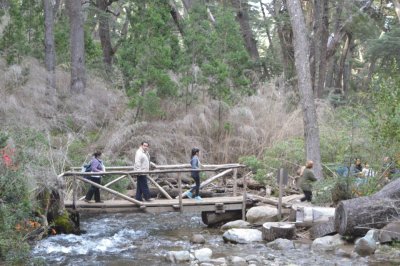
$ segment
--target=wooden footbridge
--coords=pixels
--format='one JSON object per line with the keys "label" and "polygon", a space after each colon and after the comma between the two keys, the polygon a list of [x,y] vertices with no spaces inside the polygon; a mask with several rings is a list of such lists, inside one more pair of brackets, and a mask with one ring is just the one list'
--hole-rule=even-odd
{"label": "wooden footbridge", "polygon": [[[252,202],[248,200],[246,190],[247,189],[245,176],[241,177],[242,185],[241,192],[238,191],[238,169],[244,167],[244,165],[236,164],[204,165],[200,172],[213,172],[217,174],[209,178],[200,185],[201,189],[221,178],[225,179],[227,175],[231,175],[231,183],[229,192],[217,197],[205,197],[200,201],[193,199],[186,198],[186,195],[189,190],[183,191],[182,179],[182,175],[189,176],[192,170],[189,164],[181,165],[156,165],[152,163],[152,170],[147,172],[139,171],[134,171],[132,166],[124,167],[107,167],[106,172],[100,173],[81,172],[79,167],[74,167],[69,171],[63,173],[58,177],[65,177],[67,183],[69,188],[64,201],[64,205],[68,210],[80,213],[121,212],[145,212],[149,213],[170,212],[201,212],[204,223],[208,224],[218,222],[227,219],[244,219],[246,209],[252,206]],[[137,175],[143,175],[147,175],[151,185],[159,189],[159,193],[164,198],[158,198],[151,201],[139,201],[129,195],[121,193],[110,188],[110,185],[114,184],[120,180],[128,178],[135,188],[136,187],[135,180]],[[79,186],[83,182],[98,187],[101,191],[101,196],[106,191],[115,197],[100,203],[88,202],[83,201],[84,197],[78,197]],[[159,182],[168,175],[175,176],[177,180],[178,197],[172,198],[155,180],[155,176]],[[105,175],[113,177],[112,181],[104,185],[100,185],[84,178],[91,175]]]}

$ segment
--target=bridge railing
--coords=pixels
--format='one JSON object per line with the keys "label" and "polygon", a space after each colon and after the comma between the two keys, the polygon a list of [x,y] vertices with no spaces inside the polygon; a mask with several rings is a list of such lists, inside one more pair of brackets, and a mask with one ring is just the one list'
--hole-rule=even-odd
{"label": "bridge railing", "polygon": [[[72,194],[73,208],[76,209],[77,201],[83,199],[83,197],[78,200],[78,181],[86,183],[108,192],[118,197],[133,203],[145,209],[147,203],[139,201],[135,199],[109,188],[109,186],[127,177],[134,185],[134,181],[133,177],[139,175],[146,175],[151,183],[158,188],[161,193],[168,199],[173,199],[152,177],[152,175],[167,174],[177,174],[178,180],[178,185],[179,195],[175,198],[179,199],[179,207],[182,212],[183,203],[182,199],[187,196],[188,190],[183,193],[182,182],[182,174],[194,171],[203,172],[221,172],[207,179],[200,184],[200,188],[201,188],[226,175],[232,173],[233,183],[233,196],[237,196],[237,172],[239,168],[245,167],[245,165],[239,164],[227,164],[203,165],[201,169],[195,170],[191,169],[190,164],[170,165],[157,165],[152,162],[152,170],[148,171],[134,171],[132,166],[114,166],[106,167],[106,172],[81,172],[81,167],[72,167],[70,171],[65,172],[59,175],[65,177],[72,177]],[[84,178],[91,175],[102,176],[118,176],[110,182],[104,185],[101,185]],[[243,207],[245,210],[247,194],[246,196],[247,183],[245,176],[243,177]]]}

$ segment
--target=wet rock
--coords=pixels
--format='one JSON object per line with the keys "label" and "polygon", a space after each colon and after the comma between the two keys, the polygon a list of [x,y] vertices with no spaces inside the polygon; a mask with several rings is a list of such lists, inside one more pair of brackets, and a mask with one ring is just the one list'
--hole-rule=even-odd
{"label": "wet rock", "polygon": [[200,234],[196,234],[192,235],[192,236],[190,240],[191,243],[200,244],[204,244],[205,242],[205,238]]}
{"label": "wet rock", "polygon": [[334,254],[340,257],[345,257],[350,258],[351,256],[351,252],[348,252],[342,249],[338,248],[339,249],[336,249]]}
{"label": "wet rock", "polygon": [[262,256],[260,255],[249,255],[245,257],[246,261],[250,264],[251,263],[262,263],[263,259],[264,260],[266,259]]}
{"label": "wet rock", "polygon": [[217,265],[222,266],[227,265],[226,260],[225,258],[219,258],[215,259],[210,259],[212,260],[208,261],[214,265]]}
{"label": "wet rock", "polygon": [[361,238],[360,238],[355,242],[355,246],[354,251],[358,254],[362,256],[366,256],[374,254],[375,251],[377,247],[376,243],[378,236],[378,231],[376,230],[369,230],[365,236]]}
{"label": "wet rock", "polygon": [[258,230],[254,229],[241,229],[233,228],[235,229],[230,229],[223,234],[223,238],[225,242],[240,243],[248,243],[253,242],[262,241],[262,232]]}
{"label": "wet rock", "polygon": [[242,220],[235,220],[237,221],[232,221],[227,223],[223,225],[222,225],[221,229],[224,231],[234,228],[248,228],[250,227],[250,223]]}
{"label": "wet rock", "polygon": [[279,238],[267,244],[267,246],[273,249],[278,250],[285,250],[294,249],[294,245],[293,241],[287,239],[283,239]]}
{"label": "wet rock", "polygon": [[335,250],[337,246],[345,244],[346,243],[342,240],[340,235],[338,234],[337,234],[333,236],[327,236],[315,239],[312,244],[311,247],[314,251],[331,251]]}
{"label": "wet rock", "polygon": [[237,256],[231,256],[230,258],[229,256],[230,265],[241,266],[246,266],[248,265],[245,259]]}
{"label": "wet rock", "polygon": [[268,206],[256,206],[258,207],[253,207],[248,210],[246,214],[247,221],[253,224],[260,224],[260,225],[266,222],[272,222],[276,221],[277,217],[278,211],[276,207]]}
{"label": "wet rock", "polygon": [[190,261],[190,253],[187,251],[169,251],[167,255],[167,260],[173,263],[188,261]]}
{"label": "wet rock", "polygon": [[387,225],[380,230],[379,238],[379,242],[382,243],[386,243],[394,241],[400,241],[400,222],[392,222]]}
{"label": "wet rock", "polygon": [[203,249],[195,250],[194,253],[195,258],[201,262],[205,262],[210,260],[212,255],[212,250],[208,248],[201,248]]}

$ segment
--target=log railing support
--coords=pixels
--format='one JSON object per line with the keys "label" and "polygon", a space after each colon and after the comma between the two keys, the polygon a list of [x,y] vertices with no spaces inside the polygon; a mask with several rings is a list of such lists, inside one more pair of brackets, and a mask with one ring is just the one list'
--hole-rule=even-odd
{"label": "log railing support", "polygon": [[242,212],[242,220],[245,221],[246,219],[246,208],[247,192],[247,183],[246,178],[247,180],[246,175],[243,179],[243,195]]}
{"label": "log railing support", "polygon": [[173,198],[157,183],[153,178],[152,178],[148,175],[147,177],[151,182],[153,184],[157,187],[166,198],[171,199]]}
{"label": "log railing support", "polygon": [[[123,175],[115,179],[104,185],[104,187],[108,187],[113,184],[122,179],[127,176],[125,175]],[[82,196],[84,197],[79,198],[79,200],[82,200],[86,197]]]}
{"label": "log railing support", "polygon": [[233,172],[233,182],[234,180],[233,187],[233,196],[237,196],[237,169],[234,169]]}
{"label": "log railing support", "polygon": [[178,181],[179,197],[179,201],[180,213],[184,212],[183,211],[183,204],[182,197],[183,199],[182,190],[182,182],[181,175],[182,174],[178,173]]}
{"label": "log railing support", "polygon": [[145,206],[142,202],[127,196],[118,192],[103,186],[91,181],[78,176],[76,178],[81,181],[88,183],[94,186],[106,191],[110,193],[126,200],[130,202],[134,203],[138,205]]}
{"label": "log railing support", "polygon": [[73,209],[76,209],[77,197],[77,181],[75,175],[73,178]]}

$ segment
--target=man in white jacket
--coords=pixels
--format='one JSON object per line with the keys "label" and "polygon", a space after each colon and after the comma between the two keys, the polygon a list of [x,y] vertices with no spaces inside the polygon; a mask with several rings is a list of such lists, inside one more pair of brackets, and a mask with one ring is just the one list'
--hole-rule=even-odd
{"label": "man in white jacket", "polygon": [[[134,170],[137,171],[149,171],[150,167],[150,156],[148,152],[149,147],[149,143],[147,142],[142,142],[141,145],[136,152],[135,157]],[[136,200],[143,201],[143,197],[145,201],[153,201],[150,197],[150,193],[147,180],[147,175],[143,174],[137,176]]]}

